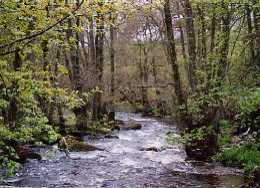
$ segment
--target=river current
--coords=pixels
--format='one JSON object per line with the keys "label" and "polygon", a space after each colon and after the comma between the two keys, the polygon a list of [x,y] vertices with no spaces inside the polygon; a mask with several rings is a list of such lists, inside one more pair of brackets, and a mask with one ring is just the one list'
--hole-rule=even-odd
{"label": "river current", "polygon": [[194,188],[198,187],[207,188],[236,188],[241,187],[244,183],[244,177],[241,171],[237,169],[224,167],[217,163],[208,163],[193,161],[187,161],[185,151],[183,147],[178,141],[169,143],[166,138],[167,132],[171,131],[178,136],[178,131],[175,125],[162,120],[151,118],[142,117],[138,114],[126,113],[121,112],[116,114],[116,119],[126,122],[129,121],[134,121],[142,125],[142,129],[138,130],[121,130],[115,133],[119,138],[105,138],[96,140],[85,138],[86,142],[103,149],[103,151],[79,152],[71,152],[71,159],[65,157],[61,152],[56,152],[52,158],[41,161],[32,160],[25,164],[23,168],[16,176],[20,176],[20,181],[11,184],[20,187],[39,187],[62,188],[159,188]]}

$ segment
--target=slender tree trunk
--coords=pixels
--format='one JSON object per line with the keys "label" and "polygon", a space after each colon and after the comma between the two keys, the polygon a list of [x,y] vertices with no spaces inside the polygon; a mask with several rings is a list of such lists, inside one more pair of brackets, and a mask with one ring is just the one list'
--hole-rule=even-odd
{"label": "slender tree trunk", "polygon": [[96,50],[95,43],[94,28],[94,18],[90,17],[89,20],[90,24],[89,37],[89,41],[90,55],[92,63],[92,64],[96,66]]}
{"label": "slender tree trunk", "polygon": [[189,77],[190,86],[193,92],[196,88],[197,82],[195,71],[196,71],[196,40],[193,17],[193,13],[190,1],[188,0],[184,0],[184,8],[186,23],[186,27],[188,46],[189,62],[188,79]]}
{"label": "slender tree trunk", "polygon": [[[178,27],[179,27],[180,33],[180,40],[182,48],[182,55],[184,60],[187,60],[187,58],[185,44],[184,33],[182,23],[180,23]],[[181,2],[177,1],[176,2],[176,8],[178,13],[177,15],[179,20],[181,19],[180,12],[180,7],[179,3]]]}
{"label": "slender tree trunk", "polygon": [[[73,61],[72,56],[71,58],[71,53],[70,53],[65,50],[64,51],[64,57],[65,65],[67,69],[69,74],[68,73],[71,83],[73,82],[73,77],[74,77],[71,65]],[[72,26],[72,22],[71,18],[68,18],[67,24],[68,28],[66,31],[66,42],[69,46],[70,52],[71,50],[70,38],[73,37]],[[65,6],[68,7],[69,5],[69,4],[68,0],[65,0]],[[63,25],[63,23],[60,24]]]}
{"label": "slender tree trunk", "polygon": [[221,21],[221,28],[220,41],[220,45],[219,50],[218,52],[220,56],[219,61],[218,70],[217,74],[219,79],[221,80],[225,80],[224,79],[228,70],[227,69],[228,65],[227,60],[228,62],[229,45],[230,35],[230,21],[231,17],[228,6],[225,2],[222,2],[222,7],[223,11]]}
{"label": "slender tree trunk", "polygon": [[145,107],[148,100],[147,98],[145,85],[144,80],[144,76],[145,78],[144,73],[145,75],[144,71],[144,67],[142,58],[143,52],[144,51],[143,48],[144,48],[140,40],[139,47],[139,69],[140,73],[139,76],[140,74],[141,88],[142,103],[143,107],[144,105]]}
{"label": "slender tree trunk", "polygon": [[[149,75],[148,70],[149,72],[148,67],[148,51],[146,47],[144,45],[143,50],[144,57],[143,68],[143,81],[145,86],[149,85],[148,84]],[[143,96],[144,101],[143,102],[145,107],[148,107],[149,103],[148,94],[148,88],[146,87],[144,87],[144,91]]]}
{"label": "slender tree trunk", "polygon": [[253,14],[254,26],[256,36],[255,39],[255,45],[256,43],[255,50],[255,56],[254,60],[255,64],[259,69],[260,67],[260,10],[259,5],[260,7],[259,3],[258,3],[254,0],[253,3],[254,1],[254,6],[255,6],[253,10]]}
{"label": "slender tree trunk", "polygon": [[[58,115],[58,119],[59,131],[61,135],[65,136],[66,134],[65,120],[64,118],[62,106],[61,101],[59,97],[60,96],[56,96],[55,102],[57,106]],[[59,83],[57,79],[58,75],[58,63],[60,59],[60,52],[58,48],[57,51],[57,57],[54,68],[54,74],[53,83],[55,88],[58,88],[59,86],[58,82]]]}
{"label": "slender tree trunk", "polygon": [[115,89],[115,29],[113,23],[114,25],[114,19],[112,18],[113,16],[111,12],[110,19],[112,23],[110,26],[110,61],[111,67],[110,65],[111,79],[111,95],[114,101]]}
{"label": "slender tree trunk", "polygon": [[48,42],[49,41],[45,40],[42,42],[43,56],[43,70],[46,71],[47,71],[48,61],[47,57],[48,53]]}
{"label": "slender tree trunk", "polygon": [[[97,82],[98,80],[97,86],[99,89],[99,90],[103,91],[103,86],[102,82],[103,74],[104,54],[104,17],[103,13],[99,12],[97,12],[98,17],[97,22],[97,30],[95,42],[96,46],[96,60],[97,78]],[[95,94],[94,99],[94,105],[93,118],[96,120],[98,120],[102,118],[102,92],[99,91]],[[99,7],[103,7],[103,3],[101,2],[98,3]]]}
{"label": "slender tree trunk", "polygon": [[169,0],[165,0],[164,3],[164,19],[166,27],[166,33],[167,53],[169,62],[171,65],[173,73],[174,86],[176,97],[177,95],[177,104],[179,105],[183,105],[185,104],[185,100],[182,92],[180,76],[179,69],[177,62],[176,50],[175,43],[174,35],[173,30],[172,20],[170,8],[170,4]]}
{"label": "slender tree trunk", "polygon": [[[72,54],[72,67],[73,77],[74,89],[80,93],[82,92],[82,84],[80,82],[81,79],[80,74],[80,33],[77,31],[76,30],[75,37],[76,38],[75,45],[75,50]],[[76,19],[76,26],[79,27],[80,27],[80,20],[79,15]],[[79,6],[80,2],[79,0],[76,1],[76,6]]]}
{"label": "slender tree trunk", "polygon": [[246,16],[247,20],[247,28],[249,37],[249,41],[250,55],[251,55],[250,60],[253,60],[255,56],[254,45],[254,43],[252,39],[253,35],[253,30],[252,23],[251,14],[252,12],[249,6],[250,5],[245,5]]}
{"label": "slender tree trunk", "polygon": [[83,64],[84,70],[87,70],[89,65],[89,56],[87,48],[86,50],[85,39],[85,32],[82,32],[80,38],[80,42],[84,58],[82,59],[84,59],[84,63]]}
{"label": "slender tree trunk", "polygon": [[207,41],[206,30],[206,26],[204,10],[204,3],[202,3],[198,5],[198,14],[200,22],[200,28],[201,32],[200,41],[198,41],[200,44],[200,55],[201,59],[200,61],[202,62],[204,69],[205,67],[205,65],[207,57],[207,46],[206,39]]}
{"label": "slender tree trunk", "polygon": [[214,13],[211,21],[211,27],[210,42],[210,51],[212,54],[215,47],[215,37],[216,33],[215,35],[216,27],[216,20],[215,16],[216,16]]}
{"label": "slender tree trunk", "polygon": [[[9,98],[9,106],[7,112],[7,121],[5,122],[8,122],[10,130],[14,130],[16,126],[15,122],[16,124],[18,113],[18,102],[15,94],[18,90],[19,88],[18,84],[16,80],[15,79],[12,83],[11,88],[10,86],[11,90],[10,90],[13,95]],[[19,71],[22,65],[22,61],[21,57],[19,53],[19,49],[17,48],[15,53],[15,57],[13,63],[13,67],[14,71]]]}

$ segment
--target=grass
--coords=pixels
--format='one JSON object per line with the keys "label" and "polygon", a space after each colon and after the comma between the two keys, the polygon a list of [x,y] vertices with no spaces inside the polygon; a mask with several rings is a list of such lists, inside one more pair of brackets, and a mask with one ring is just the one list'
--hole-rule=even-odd
{"label": "grass", "polygon": [[255,168],[255,167],[260,165],[260,143],[246,143],[248,144],[244,144],[238,147],[234,147],[229,149],[224,150],[222,153],[217,156],[217,160],[221,161],[224,164],[228,166],[238,166],[243,168],[246,174],[250,174]]}

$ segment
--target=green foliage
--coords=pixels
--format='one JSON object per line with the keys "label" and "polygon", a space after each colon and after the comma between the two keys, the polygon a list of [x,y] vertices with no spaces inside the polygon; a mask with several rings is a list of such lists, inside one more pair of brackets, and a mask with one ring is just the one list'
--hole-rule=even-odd
{"label": "green foliage", "polygon": [[217,156],[217,160],[221,161],[222,162],[226,165],[231,166],[240,166],[244,168],[245,172],[249,174],[250,173],[253,171],[256,166],[260,165],[260,143],[248,143],[237,147],[235,146],[230,149],[227,149]]}
{"label": "green foliage", "polygon": [[221,120],[220,123],[220,132],[218,138],[218,144],[219,146],[223,146],[231,143],[232,139],[232,127],[229,122],[230,121],[225,120]]}
{"label": "green foliage", "polygon": [[4,124],[0,124],[0,168],[5,167],[7,168],[7,174],[5,175],[12,175],[14,171],[18,165],[19,164],[15,162],[14,159],[18,159],[18,157],[15,150],[12,146],[7,145],[4,141],[6,139],[13,139],[16,137],[15,133],[12,132],[7,129],[2,125]]}
{"label": "green foliage", "polygon": [[150,107],[147,109],[145,109],[145,113],[150,116],[158,117],[162,114],[160,114],[160,109],[156,107],[150,106],[152,107]]}
{"label": "green foliage", "polygon": [[90,121],[88,126],[85,129],[85,133],[86,133],[94,137],[95,137],[99,135],[104,135],[108,134],[112,132],[113,126],[116,124],[113,122],[109,122],[107,116],[104,116],[103,119],[102,119],[98,121]]}
{"label": "green foliage", "polygon": [[[36,144],[43,143],[47,144],[54,143],[58,139],[59,135],[50,124],[45,110],[45,106],[49,107],[52,104],[58,103],[71,109],[82,104],[82,101],[78,99],[78,94],[55,86],[52,78],[67,74],[65,67],[61,65],[58,66],[58,73],[52,72],[52,62],[48,68],[48,72],[42,68],[43,50],[41,45],[47,38],[49,41],[49,47],[55,43],[58,45],[62,45],[61,41],[62,37],[58,37],[59,32],[55,31],[51,31],[37,37],[38,42],[33,42],[27,40],[15,43],[11,45],[1,49],[1,54],[15,49],[23,51],[16,54],[12,54],[0,57],[0,155],[0,167],[8,168],[11,173],[17,165],[15,161],[19,158],[16,150],[19,145],[28,144]],[[32,34],[41,31],[50,25],[56,22],[61,15],[61,9],[64,13],[68,11],[63,9],[61,4],[58,6],[60,11],[53,11],[49,10],[49,17],[45,8],[48,6],[48,1],[23,1],[19,2],[11,0],[1,2],[0,29],[1,30],[0,43],[4,45],[9,44],[16,40]],[[10,147],[10,142],[16,143]]]}
{"label": "green foliage", "polygon": [[186,145],[190,145],[190,146],[198,144],[199,142],[203,142],[207,137],[209,135],[210,135],[214,134],[213,127],[211,126],[202,126],[204,127],[196,128],[190,131],[186,131],[182,136],[182,143],[184,143]]}
{"label": "green foliage", "polygon": [[183,141],[182,137],[178,134],[175,133],[171,131],[170,131],[166,133],[166,141],[171,144],[173,145],[174,144],[178,144],[183,142]]}
{"label": "green foliage", "polygon": [[221,134],[218,136],[218,145],[221,146],[228,144],[230,144],[232,140],[232,138],[230,134],[223,134],[225,133]]}
{"label": "green foliage", "polygon": [[243,95],[242,95],[238,103],[239,112],[236,116],[236,120],[241,123],[239,125],[254,128],[259,128],[260,122],[260,88],[256,88],[258,89],[252,89],[245,93],[247,94]]}

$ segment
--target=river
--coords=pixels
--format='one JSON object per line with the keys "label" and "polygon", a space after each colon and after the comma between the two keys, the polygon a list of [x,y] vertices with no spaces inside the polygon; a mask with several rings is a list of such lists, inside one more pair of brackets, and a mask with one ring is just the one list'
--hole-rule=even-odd
{"label": "river", "polygon": [[131,120],[139,123],[143,126],[141,130],[122,130],[116,133],[119,138],[108,138],[93,140],[85,138],[86,142],[104,149],[104,151],[95,151],[84,153],[71,152],[71,159],[67,158],[62,154],[56,154],[53,159],[44,160],[40,162],[32,160],[25,164],[23,168],[17,175],[21,177],[20,181],[12,184],[19,187],[36,187],[65,188],[69,187],[82,188],[174,188],[194,188],[198,187],[207,188],[225,188],[240,187],[244,184],[245,178],[240,170],[233,168],[227,168],[217,163],[208,163],[192,161],[187,161],[185,151],[183,147],[179,142],[169,143],[166,138],[166,133],[170,131],[178,134],[176,126],[165,121],[152,118],[144,118],[137,114],[125,113],[117,113],[115,118],[126,122]]}

